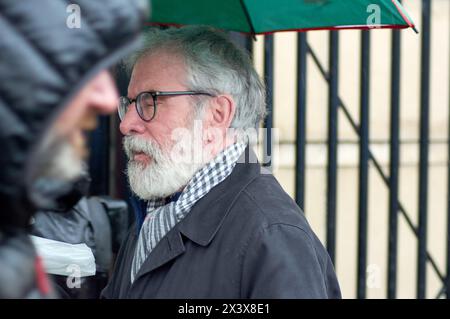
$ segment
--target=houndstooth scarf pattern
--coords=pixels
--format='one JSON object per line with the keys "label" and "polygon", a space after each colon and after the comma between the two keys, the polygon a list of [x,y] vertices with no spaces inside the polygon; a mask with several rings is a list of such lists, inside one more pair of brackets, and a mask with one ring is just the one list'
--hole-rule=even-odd
{"label": "houndstooth scarf pattern", "polygon": [[241,143],[235,143],[224,150],[220,153],[211,161],[198,171],[194,175],[177,200],[166,204],[164,199],[148,201],[147,208],[147,213],[140,232],[132,264],[131,273],[131,282],[133,283],[142,265],[157,244],[172,228],[188,214],[194,204],[204,196],[214,187],[230,175],[236,164],[238,159],[245,149],[247,144]]}

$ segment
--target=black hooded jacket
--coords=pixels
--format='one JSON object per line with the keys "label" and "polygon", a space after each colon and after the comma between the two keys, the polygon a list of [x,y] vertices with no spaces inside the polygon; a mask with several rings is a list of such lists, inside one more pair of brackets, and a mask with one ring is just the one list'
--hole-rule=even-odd
{"label": "black hooded jacket", "polygon": [[[20,230],[28,226],[31,215],[37,207],[33,207],[28,192],[26,177],[34,161],[33,152],[46,130],[59,113],[77,93],[94,75],[116,63],[132,50],[138,42],[138,34],[148,11],[146,0],[110,0],[106,1],[92,0],[77,0],[73,1],[47,0],[32,1],[16,0],[0,0],[0,197],[0,269],[9,269],[20,262],[20,253],[5,244],[11,241],[11,237],[20,237]],[[2,274],[0,274],[0,297],[22,297],[29,294],[25,284],[17,291],[2,284]],[[80,22],[79,28],[72,21],[78,17]],[[19,274],[7,273],[11,280]],[[9,250],[14,252],[14,258],[7,254]]]}

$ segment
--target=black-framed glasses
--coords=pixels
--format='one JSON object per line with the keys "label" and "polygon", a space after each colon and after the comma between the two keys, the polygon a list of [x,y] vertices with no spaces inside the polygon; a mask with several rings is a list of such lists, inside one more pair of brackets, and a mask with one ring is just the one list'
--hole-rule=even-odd
{"label": "black-framed glasses", "polygon": [[157,98],[160,96],[170,96],[193,95],[206,95],[211,97],[215,96],[207,92],[191,91],[164,91],[166,92],[158,91],[145,91],[138,94],[135,99],[130,99],[124,95],[119,98],[118,114],[121,121],[123,120],[128,110],[129,104],[135,103],[135,107],[138,114],[142,120],[146,122],[150,122],[154,118],[156,114],[157,104]]}

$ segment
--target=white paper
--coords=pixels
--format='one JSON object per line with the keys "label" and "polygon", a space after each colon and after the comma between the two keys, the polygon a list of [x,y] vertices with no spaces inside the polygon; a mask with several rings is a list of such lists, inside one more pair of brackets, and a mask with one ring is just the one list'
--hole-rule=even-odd
{"label": "white paper", "polygon": [[91,249],[85,244],[71,244],[30,235],[38,254],[43,260],[44,267],[47,273],[51,274],[67,276],[80,277],[92,276],[95,275],[96,271],[95,259]]}

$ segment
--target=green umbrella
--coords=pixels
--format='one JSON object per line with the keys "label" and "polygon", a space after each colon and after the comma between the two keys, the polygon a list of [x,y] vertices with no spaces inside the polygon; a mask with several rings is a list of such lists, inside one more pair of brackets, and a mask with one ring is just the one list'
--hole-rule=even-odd
{"label": "green umbrella", "polygon": [[413,23],[406,11],[397,0],[151,0],[152,6],[152,17],[150,23],[158,25],[209,25],[220,29],[255,34],[262,34],[288,30],[303,31],[324,29],[329,30],[352,29],[389,28],[415,28]]}

